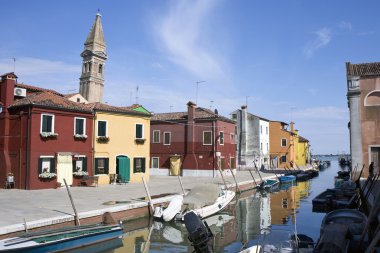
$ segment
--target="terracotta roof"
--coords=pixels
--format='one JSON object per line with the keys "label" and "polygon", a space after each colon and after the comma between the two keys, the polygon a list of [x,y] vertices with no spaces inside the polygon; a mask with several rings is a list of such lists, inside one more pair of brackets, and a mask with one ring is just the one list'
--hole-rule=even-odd
{"label": "terracotta roof", "polygon": [[25,98],[16,100],[10,107],[11,108],[26,106],[36,106],[54,109],[63,110],[78,111],[87,113],[91,113],[93,111],[85,105],[80,103],[73,102],[64,97],[49,91],[43,92],[37,92],[29,95]]}
{"label": "terracotta roof", "polygon": [[299,136],[299,142],[309,142],[309,140],[301,136]]}
{"label": "terracotta roof", "polygon": [[45,92],[47,91],[55,94],[61,96],[63,96],[64,95],[54,90],[48,89],[43,88],[29,85],[17,83],[16,82],[15,87],[22,88],[23,88],[31,92]]}
{"label": "terracotta roof", "polygon": [[152,114],[149,114],[137,111],[134,110],[129,107],[121,107],[113,106],[106,104],[98,102],[94,103],[92,103],[85,105],[92,110],[98,111],[109,112],[121,113],[128,114],[133,114],[138,115],[149,116]]}
{"label": "terracotta roof", "polygon": [[78,93],[73,93],[69,94],[63,94],[64,97],[69,98],[73,97],[74,96],[80,94]]}
{"label": "terracotta roof", "polygon": [[346,70],[347,76],[376,76],[380,75],[380,62],[367,63],[353,64],[349,63],[351,62],[346,62]]}
{"label": "terracotta roof", "polygon": [[[196,107],[198,108],[195,108],[195,120],[201,120],[214,119],[218,118],[218,119],[226,122],[233,123],[235,124],[236,122],[230,119],[223,116],[219,115],[208,109],[200,107]],[[187,120],[188,116],[188,112],[175,112],[171,113],[160,113],[153,115],[152,119],[150,120],[155,121],[182,121]]]}

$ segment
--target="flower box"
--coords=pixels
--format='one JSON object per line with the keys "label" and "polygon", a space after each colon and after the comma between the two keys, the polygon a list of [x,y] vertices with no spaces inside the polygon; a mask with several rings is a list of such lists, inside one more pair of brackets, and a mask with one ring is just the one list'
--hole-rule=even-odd
{"label": "flower box", "polygon": [[86,140],[88,136],[87,135],[83,135],[75,134],[74,137],[74,139],[81,140]]}
{"label": "flower box", "polygon": [[57,137],[58,135],[58,133],[51,133],[43,132],[41,133],[40,134],[41,138],[43,139],[47,139],[52,138],[52,139]]}
{"label": "flower box", "polygon": [[39,178],[42,179],[52,179],[56,177],[57,176],[56,173],[44,172],[40,174],[39,173]]}
{"label": "flower box", "polygon": [[138,144],[144,144],[146,140],[147,139],[135,139],[135,143]]}
{"label": "flower box", "polygon": [[109,137],[105,136],[99,136],[98,138],[97,136],[97,141],[100,143],[108,143],[109,141]]}
{"label": "flower box", "polygon": [[89,175],[88,174],[88,172],[86,171],[75,171],[77,172],[73,172],[73,176],[77,177],[81,177]]}

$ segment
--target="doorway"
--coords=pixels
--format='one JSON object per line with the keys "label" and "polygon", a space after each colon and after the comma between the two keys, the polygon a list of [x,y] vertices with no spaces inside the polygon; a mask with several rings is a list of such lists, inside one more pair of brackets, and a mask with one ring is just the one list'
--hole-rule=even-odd
{"label": "doorway", "polygon": [[371,161],[369,161],[374,163],[374,171],[372,172],[376,173],[374,174],[379,173],[380,169],[379,171],[380,154],[380,147],[371,147]]}
{"label": "doorway", "polygon": [[117,156],[116,159],[116,172],[118,180],[121,183],[126,183],[130,181],[130,159],[126,156]]}
{"label": "doorway", "polygon": [[64,179],[65,179],[68,185],[72,185],[73,181],[73,171],[72,154],[70,153],[58,153],[57,156],[57,182],[62,184],[60,185],[65,186],[63,178]]}
{"label": "doorway", "polygon": [[179,156],[172,156],[174,157],[170,157],[170,175],[172,176],[176,176],[180,175],[181,160]]}

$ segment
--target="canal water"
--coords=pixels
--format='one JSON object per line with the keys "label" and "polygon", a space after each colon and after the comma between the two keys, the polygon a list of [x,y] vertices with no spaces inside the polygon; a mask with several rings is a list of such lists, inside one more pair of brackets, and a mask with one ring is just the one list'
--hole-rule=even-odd
{"label": "canal water", "polygon": [[[264,232],[269,228],[273,231],[289,231],[293,233],[296,228],[298,234],[304,234],[310,237],[316,242],[319,236],[320,225],[325,213],[312,213],[312,199],[321,192],[334,186],[334,177],[340,168],[336,157],[331,157],[331,166],[321,171],[318,177],[305,182],[299,182],[295,185],[270,193],[262,193],[254,191],[245,191],[233,201],[224,211],[206,219],[206,220],[214,235],[214,252],[239,252],[243,246],[252,246]],[[193,248],[187,237],[187,231],[184,224],[175,222],[159,222],[146,218],[142,218],[124,223],[125,233],[123,237],[123,246],[108,252],[186,252],[193,252]],[[322,157],[321,160],[329,160],[329,158]]]}

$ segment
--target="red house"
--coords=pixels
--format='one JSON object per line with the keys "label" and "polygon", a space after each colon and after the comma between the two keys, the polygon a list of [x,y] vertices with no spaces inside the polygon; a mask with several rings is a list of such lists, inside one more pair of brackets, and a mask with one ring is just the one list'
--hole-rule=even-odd
{"label": "red house", "polygon": [[188,102],[187,107],[187,112],[162,113],[154,115],[151,120],[151,175],[173,175],[180,174],[184,176],[216,176],[219,174],[218,169],[236,168],[236,151],[235,122],[208,109],[198,107],[192,102]]}
{"label": "red house", "polygon": [[70,101],[61,94],[54,91],[17,83],[17,76],[13,73],[1,75],[0,88],[0,100],[2,104],[2,109],[0,115],[0,182],[6,182],[9,175],[13,176],[14,182],[13,187],[21,189],[35,189],[54,188],[63,183],[64,177],[69,185],[78,185],[83,175],[92,174],[92,170],[86,168],[92,168],[93,152],[92,154],[93,116],[92,110],[83,104]]}

